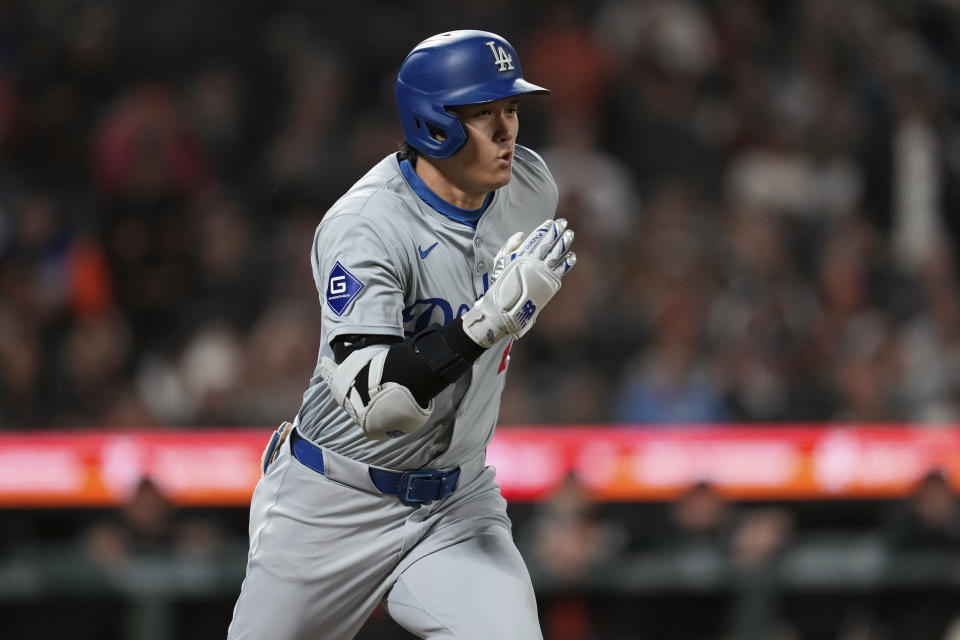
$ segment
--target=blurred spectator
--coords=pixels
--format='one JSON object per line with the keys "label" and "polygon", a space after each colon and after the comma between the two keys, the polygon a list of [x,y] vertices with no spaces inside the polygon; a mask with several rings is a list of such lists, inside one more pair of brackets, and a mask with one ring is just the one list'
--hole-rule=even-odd
{"label": "blurred spectator", "polygon": [[60,421],[81,426],[94,424],[106,418],[119,392],[125,388],[124,377],[133,353],[132,336],[124,317],[117,314],[110,314],[79,321],[68,329],[58,355],[57,371],[61,373],[57,380],[62,411],[59,416]]}
{"label": "blurred spectator", "polygon": [[880,313],[864,313],[849,321],[838,348],[835,363],[836,386],[841,406],[840,412],[832,416],[834,420],[852,423],[865,423],[897,420],[905,417],[897,393],[897,384],[901,381],[898,337],[888,318]]}
{"label": "blurred spectator", "polygon": [[157,83],[137,86],[108,110],[95,137],[93,162],[97,183],[102,192],[109,197],[127,198],[134,201],[159,197],[169,194],[187,194],[199,187],[208,178],[208,167],[195,136],[189,128],[172,87]]}
{"label": "blurred spectator", "polygon": [[[563,116],[588,122],[599,116],[598,110],[612,82],[615,60],[605,46],[605,41],[594,36],[584,19],[585,7],[573,2],[556,4],[534,28],[522,45],[525,73],[531,77],[536,77],[554,92],[556,104],[553,108]],[[562,52],[563,65],[557,64],[558,52]]]}
{"label": "blurred spectator", "polygon": [[177,511],[160,489],[151,479],[144,477],[135,487],[126,503],[120,508],[115,517],[108,518],[91,526],[84,534],[82,540],[83,550],[90,558],[106,566],[117,565],[138,557],[164,557],[170,555],[184,557],[208,556],[217,552],[222,546],[222,535],[217,526],[205,519],[187,517]]}
{"label": "blurred spectator", "polygon": [[794,517],[787,508],[775,507],[766,507],[747,511],[737,523],[731,535],[729,551],[729,559],[736,576],[734,583],[736,596],[732,604],[727,625],[729,638],[794,639],[801,634],[782,614],[780,602],[780,594],[774,586],[777,579],[778,562],[792,541],[794,532]]}
{"label": "blurred spectator", "polygon": [[700,354],[703,313],[688,296],[679,293],[668,296],[654,321],[654,337],[649,349],[625,383],[618,401],[617,420],[624,423],[699,423],[722,422],[727,418],[726,408],[709,366],[700,359]]}
{"label": "blurred spectator", "polygon": [[745,571],[768,567],[786,547],[793,534],[793,517],[786,508],[766,508],[750,511],[738,522],[731,535],[730,548],[730,558],[735,567]]}
{"label": "blurred spectator", "polygon": [[0,306],[0,424],[6,426],[45,422],[54,418],[49,412],[44,410],[41,394],[42,366],[42,351],[40,338],[35,328],[25,324],[12,310]]}
{"label": "blurred spectator", "polygon": [[708,318],[709,338],[718,348],[719,378],[733,416],[742,421],[775,421],[791,416],[795,419],[816,418],[816,406],[824,404],[822,400],[811,408],[798,398],[802,382],[795,361],[806,330],[819,308],[815,291],[801,276],[799,262],[790,245],[789,228],[783,221],[759,211],[747,208],[732,208],[725,217],[722,257],[725,267],[726,280],[712,300]]}
{"label": "blurred spectator", "polygon": [[590,496],[587,488],[575,474],[570,474],[556,490],[544,501],[538,504],[537,512],[527,525],[526,544],[522,544],[537,569],[553,581],[560,584],[576,584],[605,561],[615,558],[625,548],[628,541],[626,532],[618,523],[600,518],[595,504]]}
{"label": "blurred spectator", "polygon": [[723,580],[730,580],[732,600],[724,607],[704,607],[694,616],[679,616],[654,612],[640,625],[664,630],[657,637],[698,638],[790,638],[788,626],[781,619],[774,601],[776,590],[772,588],[778,560],[792,538],[793,518],[786,509],[742,506],[730,502],[707,480],[695,484],[669,504],[667,522],[653,550],[657,557],[666,559],[671,572],[705,589]]}
{"label": "blurred spectator", "polygon": [[679,551],[684,550],[704,549],[722,553],[729,543],[735,514],[733,507],[717,490],[712,484],[702,480],[691,487],[669,505],[667,530],[662,535],[660,547]]}
{"label": "blurred spectator", "polygon": [[576,475],[572,473],[542,502],[538,503],[536,510],[518,537],[518,544],[535,579],[549,582],[562,596],[549,601],[542,614],[545,637],[560,640],[590,640],[597,637],[589,607],[578,592],[584,583],[601,575],[609,562],[616,562],[628,545],[628,533],[621,523],[601,517],[588,489]]}
{"label": "blurred spectator", "polygon": [[946,475],[940,469],[933,469],[923,476],[907,499],[892,512],[883,531],[889,552],[887,571],[892,577],[916,582],[919,577],[928,584],[907,590],[877,614],[890,637],[907,637],[919,640],[938,640],[949,637],[948,627],[957,620],[958,610],[954,595],[929,586],[950,579],[955,573],[960,554],[960,503]]}
{"label": "blurred spectator", "polygon": [[763,507],[747,508],[732,504],[708,481],[701,481],[691,487],[669,505],[667,526],[661,535],[659,548],[681,554],[699,551],[719,554],[729,561],[735,569],[747,571],[770,564],[785,547],[792,535],[793,525],[792,516],[784,509]]}
{"label": "blurred spectator", "polygon": [[186,87],[184,99],[185,113],[190,129],[196,132],[205,152],[214,162],[218,170],[233,178],[244,176],[245,170],[242,148],[246,111],[244,76],[241,70],[230,64],[211,63],[198,71]]}
{"label": "blurred spectator", "polygon": [[946,250],[929,254],[920,267],[920,282],[926,303],[925,308],[907,323],[903,331],[903,399],[908,411],[908,416],[912,421],[947,422],[960,419],[960,407],[955,400],[960,388],[960,292],[952,257]]}
{"label": "blurred spectator", "polygon": [[224,322],[240,330],[249,328],[259,315],[264,306],[263,295],[269,278],[263,271],[265,258],[258,253],[256,245],[258,232],[248,213],[233,194],[220,187],[211,187],[197,195],[190,204],[188,214],[195,229],[190,248],[197,270],[194,274],[195,286],[190,307],[181,311],[182,316],[189,319],[195,328],[207,322]]}
{"label": "blurred spectator", "polygon": [[941,551],[960,552],[960,503],[945,474],[938,470],[932,470],[921,479],[907,501],[893,513],[886,527],[885,532],[890,548],[896,551],[919,551],[932,552]]}
{"label": "blurred spectator", "polygon": [[[292,16],[280,15],[271,26],[271,43],[280,62],[288,96],[278,131],[264,152],[265,170],[271,183],[289,191],[306,195],[328,197],[332,195],[319,190],[325,185],[322,176],[344,178],[348,170],[343,165],[343,158],[329,152],[333,148],[343,147],[347,142],[343,137],[344,131],[337,124],[342,114],[344,94],[347,85],[345,78],[347,61],[331,43],[322,43],[306,32],[302,20],[299,25],[291,23]],[[363,134],[359,128],[356,135]]]}
{"label": "blurred spectator", "polygon": [[643,191],[664,181],[684,179],[699,187],[715,183],[718,157],[713,153],[712,144],[725,135],[723,105],[719,105],[707,84],[715,60],[713,42],[713,26],[702,4],[678,0],[641,3],[605,2],[597,19],[597,32],[619,50],[619,78],[607,104],[602,140],[631,168]]}
{"label": "blurred spectator", "polygon": [[555,145],[544,148],[541,152],[557,182],[560,201],[575,199],[576,206],[561,205],[572,228],[581,229],[577,237],[578,244],[586,241],[591,248],[607,250],[618,248],[623,243],[630,224],[640,217],[640,200],[631,174],[618,158],[600,148],[598,137],[599,123],[589,119],[575,119],[571,116],[557,115],[552,118],[550,136]]}

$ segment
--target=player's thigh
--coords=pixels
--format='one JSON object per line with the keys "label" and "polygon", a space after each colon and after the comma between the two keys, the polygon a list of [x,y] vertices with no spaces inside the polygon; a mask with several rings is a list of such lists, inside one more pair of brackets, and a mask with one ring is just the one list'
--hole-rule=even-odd
{"label": "player's thigh", "polygon": [[261,567],[251,567],[244,581],[227,634],[228,640],[255,640],[267,638],[274,640],[313,640],[321,638],[336,640],[347,640],[354,637],[377,604],[377,598],[368,590],[364,595],[358,591],[356,600],[346,599],[339,602],[326,598],[315,600],[317,593],[314,589],[299,589],[284,577],[277,576]]}
{"label": "player's thigh", "polygon": [[352,638],[383,596],[387,577],[395,564],[402,545],[403,517],[397,518],[392,514],[394,501],[385,501],[330,481],[291,458],[288,451],[283,451],[256,490],[251,504],[250,549],[245,577],[228,634],[230,640],[270,638],[276,640],[307,638]]}
{"label": "player's thigh", "polygon": [[463,541],[423,557],[401,573],[386,600],[387,611],[399,624],[420,637],[435,640],[453,638],[460,640],[534,640],[541,638],[535,597],[527,570],[508,529],[500,526],[493,526],[480,531]]}

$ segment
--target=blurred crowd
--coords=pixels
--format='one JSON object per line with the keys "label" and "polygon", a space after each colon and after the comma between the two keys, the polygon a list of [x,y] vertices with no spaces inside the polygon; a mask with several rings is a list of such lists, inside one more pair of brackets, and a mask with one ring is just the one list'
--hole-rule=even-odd
{"label": "blurred crowd", "polygon": [[508,423],[791,421],[948,421],[960,419],[960,290],[957,263],[960,193],[960,12],[947,0],[761,2],[692,0],[433,3],[206,2],[93,0],[85,2],[0,2],[0,428],[272,424],[293,416],[317,359],[320,307],[308,260],[313,230],[333,201],[402,137],[392,98],[395,74],[404,55],[425,36],[450,28],[483,28],[503,34],[518,48],[526,77],[555,91],[523,102],[519,142],[542,152],[560,185],[560,211],[577,231],[579,264],[539,327],[515,349],[500,421]]}
{"label": "blurred crowd", "polygon": [[902,502],[893,504],[869,527],[843,532],[843,527],[811,529],[796,510],[781,505],[733,503],[709,482],[701,482],[638,521],[604,512],[577,477],[572,476],[545,501],[537,505],[531,518],[519,528],[518,543],[538,587],[545,637],[554,640],[651,640],[665,638],[691,640],[796,640],[830,638],[836,640],[957,640],[960,636],[960,611],[956,599],[956,572],[960,558],[960,501],[939,469],[928,472]]}
{"label": "blurred crowd", "polygon": [[[513,511],[514,534],[536,586],[544,636],[549,640],[954,640],[960,639],[960,608],[957,604],[957,569],[960,565],[960,500],[941,471],[933,469],[917,482],[907,497],[874,510],[863,522],[835,517],[828,526],[812,525],[805,511],[788,505],[733,501],[711,482],[697,482],[668,501],[640,506],[596,502],[581,478],[571,474],[544,500]],[[120,576],[164,584],[163,576],[205,575],[209,591],[218,572],[234,597],[246,548],[243,537],[224,515],[181,508],[173,504],[150,478],[143,478],[131,491],[123,507],[92,518],[67,537],[28,534],[34,527],[22,522],[19,540],[6,540],[10,557],[53,557],[85,580],[86,588],[103,590]],[[380,612],[367,624],[361,638],[412,639]],[[208,606],[205,636],[192,629],[189,638],[221,635],[229,619],[229,607]],[[80,638],[125,637],[101,629],[112,617],[91,615]],[[21,615],[11,616],[34,631],[13,637],[47,637]],[[188,637],[183,629],[162,637]],[[0,559],[6,549],[0,538]]]}
{"label": "blurred crowd", "polygon": [[[405,54],[424,37],[455,27],[498,31],[517,47],[526,78],[552,89],[554,95],[523,100],[519,141],[544,155],[561,188],[559,212],[576,229],[579,264],[534,331],[514,348],[501,414],[503,423],[948,422],[960,420],[960,13],[950,0],[773,2],[761,0],[488,0],[479,3],[274,1],[98,0],[51,2],[0,1],[0,429],[268,425],[293,417],[316,363],[321,310],[308,259],[313,232],[330,204],[402,139],[393,98],[395,74]],[[603,595],[644,593],[641,582],[616,585],[615,574],[642,580],[644,567],[708,582],[720,570],[736,587],[730,601],[689,611],[689,592],[678,611],[651,597],[647,605],[630,602],[606,621],[636,639],[630,616],[647,621],[646,637],[699,638],[806,638],[881,639],[960,635],[955,603],[874,600],[838,613],[830,637],[817,630],[818,617],[762,600],[778,591],[768,582],[805,531],[792,511],[729,503],[708,484],[694,486],[652,521],[608,516],[575,477],[517,521],[517,540],[544,595],[544,629],[550,639],[615,638],[583,584]],[[124,508],[91,525],[79,539],[82,556],[113,569],[142,554],[206,558],[236,537],[221,523],[179,511],[146,479]],[[960,552],[960,506],[941,475],[933,472],[874,531],[890,552]]]}

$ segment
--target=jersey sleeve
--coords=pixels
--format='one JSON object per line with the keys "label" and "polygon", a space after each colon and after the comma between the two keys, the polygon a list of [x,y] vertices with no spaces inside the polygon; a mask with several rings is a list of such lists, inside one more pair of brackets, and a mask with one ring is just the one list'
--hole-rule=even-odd
{"label": "jersey sleeve", "polygon": [[346,214],[336,216],[321,222],[316,232],[311,257],[314,278],[322,307],[322,321],[327,342],[343,334],[377,334],[403,337],[402,313],[404,298],[403,283],[405,279],[401,256],[384,236],[384,230],[377,228],[373,221],[363,216]]}

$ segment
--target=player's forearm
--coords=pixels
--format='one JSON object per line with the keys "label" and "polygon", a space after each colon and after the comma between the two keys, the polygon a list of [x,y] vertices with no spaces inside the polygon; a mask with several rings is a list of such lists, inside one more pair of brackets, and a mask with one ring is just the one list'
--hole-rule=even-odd
{"label": "player's forearm", "polygon": [[[350,340],[339,340],[333,344],[336,362],[340,365],[354,351],[376,344],[390,345],[383,364],[382,382],[394,382],[409,389],[418,403],[424,407],[447,386],[459,379],[486,350],[470,339],[463,330],[462,322],[459,318],[442,327],[425,331],[405,340],[386,336],[349,336]],[[369,365],[360,369],[355,382],[356,389],[368,389]]]}
{"label": "player's forearm", "polygon": [[460,318],[438,329],[421,333],[409,339],[391,346],[384,364],[383,380],[396,382],[408,388],[421,406],[425,406],[445,388],[463,376],[486,349],[473,342],[464,332]]}

